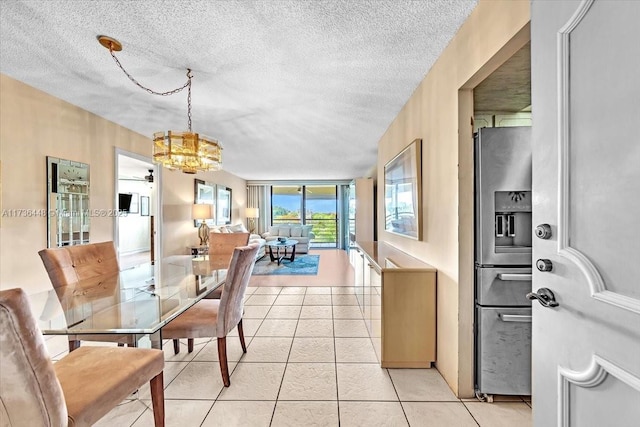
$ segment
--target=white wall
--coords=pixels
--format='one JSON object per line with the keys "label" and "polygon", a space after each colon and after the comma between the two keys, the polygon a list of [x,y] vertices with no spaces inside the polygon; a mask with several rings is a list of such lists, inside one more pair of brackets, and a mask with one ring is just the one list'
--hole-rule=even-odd
{"label": "white wall", "polygon": [[[118,232],[119,236],[118,243],[118,250],[120,254],[132,253],[146,251],[150,250],[150,216],[141,216],[140,205],[137,213],[129,213],[118,218]],[[140,197],[144,196],[149,197],[150,203],[152,190],[147,182],[143,181],[119,180],[118,187],[121,193],[136,193],[138,198],[138,203],[140,203]],[[151,214],[151,202],[149,214]]]}

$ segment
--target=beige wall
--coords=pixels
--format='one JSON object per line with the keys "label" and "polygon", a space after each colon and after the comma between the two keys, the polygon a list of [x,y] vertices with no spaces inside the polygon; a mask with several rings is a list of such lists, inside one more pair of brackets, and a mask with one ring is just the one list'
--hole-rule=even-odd
{"label": "beige wall", "polygon": [[244,209],[246,205],[246,181],[224,171],[200,173],[191,176],[178,171],[162,170],[163,190],[163,251],[165,255],[184,254],[188,246],[199,245],[199,240],[196,228],[191,217],[191,206],[194,201],[194,179],[198,179],[232,188],[232,196],[233,202],[231,216],[232,224],[242,223],[246,225]]}
{"label": "beige wall", "polygon": [[[46,155],[83,162],[90,165],[90,209],[113,209],[115,197],[115,148],[151,157],[150,139],[4,75],[0,75],[0,118],[1,206],[3,213],[10,209],[46,210]],[[4,216],[0,228],[0,290],[20,286],[30,293],[50,289],[50,283],[37,252],[46,247],[46,217],[10,217]],[[163,212],[166,223],[163,227],[164,254],[185,254],[187,246],[197,242],[197,236],[191,219],[190,206],[193,202],[194,177],[230,186],[233,190],[233,223],[243,221],[247,182],[226,172],[213,172],[191,175],[163,170]],[[114,240],[114,219],[107,217],[92,217],[90,241],[95,242]]]}
{"label": "beige wall", "polygon": [[[378,146],[378,218],[384,218],[384,165],[415,138],[422,138],[423,195],[422,242],[384,232],[384,221],[378,221],[378,240],[384,241],[438,268],[437,287],[437,367],[454,392],[461,397],[471,397],[473,393],[473,342],[472,338],[473,280],[466,275],[464,283],[459,281],[459,270],[468,267],[460,265],[460,252],[467,253],[472,250],[469,239],[459,243],[460,221],[466,221],[472,214],[469,199],[473,192],[460,195],[458,175],[472,176],[471,165],[468,161],[472,143],[460,145],[466,150],[459,153],[459,92],[475,76],[529,23],[529,1],[491,1],[481,0],[476,8],[429,72],[380,140]],[[468,118],[460,121],[469,124],[473,112],[470,91],[460,93],[463,110],[469,112]],[[465,129],[462,134],[470,135],[470,130]],[[458,163],[467,170],[458,170]],[[459,211],[459,206],[464,206],[464,212]]]}

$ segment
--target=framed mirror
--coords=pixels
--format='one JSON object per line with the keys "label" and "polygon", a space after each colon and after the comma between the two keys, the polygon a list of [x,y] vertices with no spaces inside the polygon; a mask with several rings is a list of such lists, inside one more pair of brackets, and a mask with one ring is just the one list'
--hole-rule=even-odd
{"label": "framed mirror", "polygon": [[421,143],[421,139],[416,139],[385,165],[384,170],[384,177],[385,231],[401,235],[418,240],[422,240],[422,228],[421,224],[422,208],[421,204],[422,198]]}
{"label": "framed mirror", "polygon": [[51,248],[89,243],[90,230],[89,191],[90,176],[88,164],[47,156],[47,211],[49,212],[47,226],[47,246]]}
{"label": "framed mirror", "polygon": [[217,194],[216,207],[217,211],[216,216],[216,225],[222,225],[231,224],[232,196],[232,189],[230,188],[218,185],[217,188]]}
{"label": "framed mirror", "polygon": [[[216,186],[215,184],[203,181],[204,180],[195,179],[194,186],[194,204],[211,204],[215,206],[216,190]],[[216,223],[214,218],[206,220],[207,226],[212,226]],[[194,219],[194,226],[199,227],[202,220],[200,219]]]}

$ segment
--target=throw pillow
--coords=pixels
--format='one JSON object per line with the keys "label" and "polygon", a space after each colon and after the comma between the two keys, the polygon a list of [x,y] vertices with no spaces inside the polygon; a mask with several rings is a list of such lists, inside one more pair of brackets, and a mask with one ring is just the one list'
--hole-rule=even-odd
{"label": "throw pillow", "polygon": [[230,233],[230,232],[226,226],[221,226],[220,228],[220,232],[223,233]]}
{"label": "throw pillow", "polygon": [[290,230],[291,237],[301,237],[302,235],[302,227],[292,227]]}
{"label": "throw pillow", "polygon": [[278,236],[279,226],[275,225],[271,225],[269,229],[269,233],[273,236]]}
{"label": "throw pillow", "polygon": [[278,236],[289,237],[290,237],[290,228],[288,227],[280,227],[278,231]]}
{"label": "throw pillow", "polygon": [[313,226],[311,225],[303,225],[302,228],[302,232],[301,237],[309,237],[309,234]]}
{"label": "throw pillow", "polygon": [[243,224],[238,224],[230,226],[227,227],[230,232],[235,233],[247,233],[248,231]]}

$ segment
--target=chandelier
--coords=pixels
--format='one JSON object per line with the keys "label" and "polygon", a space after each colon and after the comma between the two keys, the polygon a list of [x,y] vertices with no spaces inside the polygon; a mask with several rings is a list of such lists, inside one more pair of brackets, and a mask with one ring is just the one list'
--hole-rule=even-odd
{"label": "chandelier", "polygon": [[108,49],[116,64],[133,83],[144,90],[154,95],[167,96],[177,93],[187,88],[188,122],[188,131],[161,131],[153,133],[153,162],[173,170],[180,170],[185,173],[194,174],[199,171],[214,171],[222,169],[222,146],[217,140],[192,132],[191,99],[191,69],[187,69],[187,82],[180,87],[166,92],[156,92],[142,85],[127,72],[113,53],[122,50],[122,44],[117,40],[107,36],[101,35],[97,37],[101,45]]}

